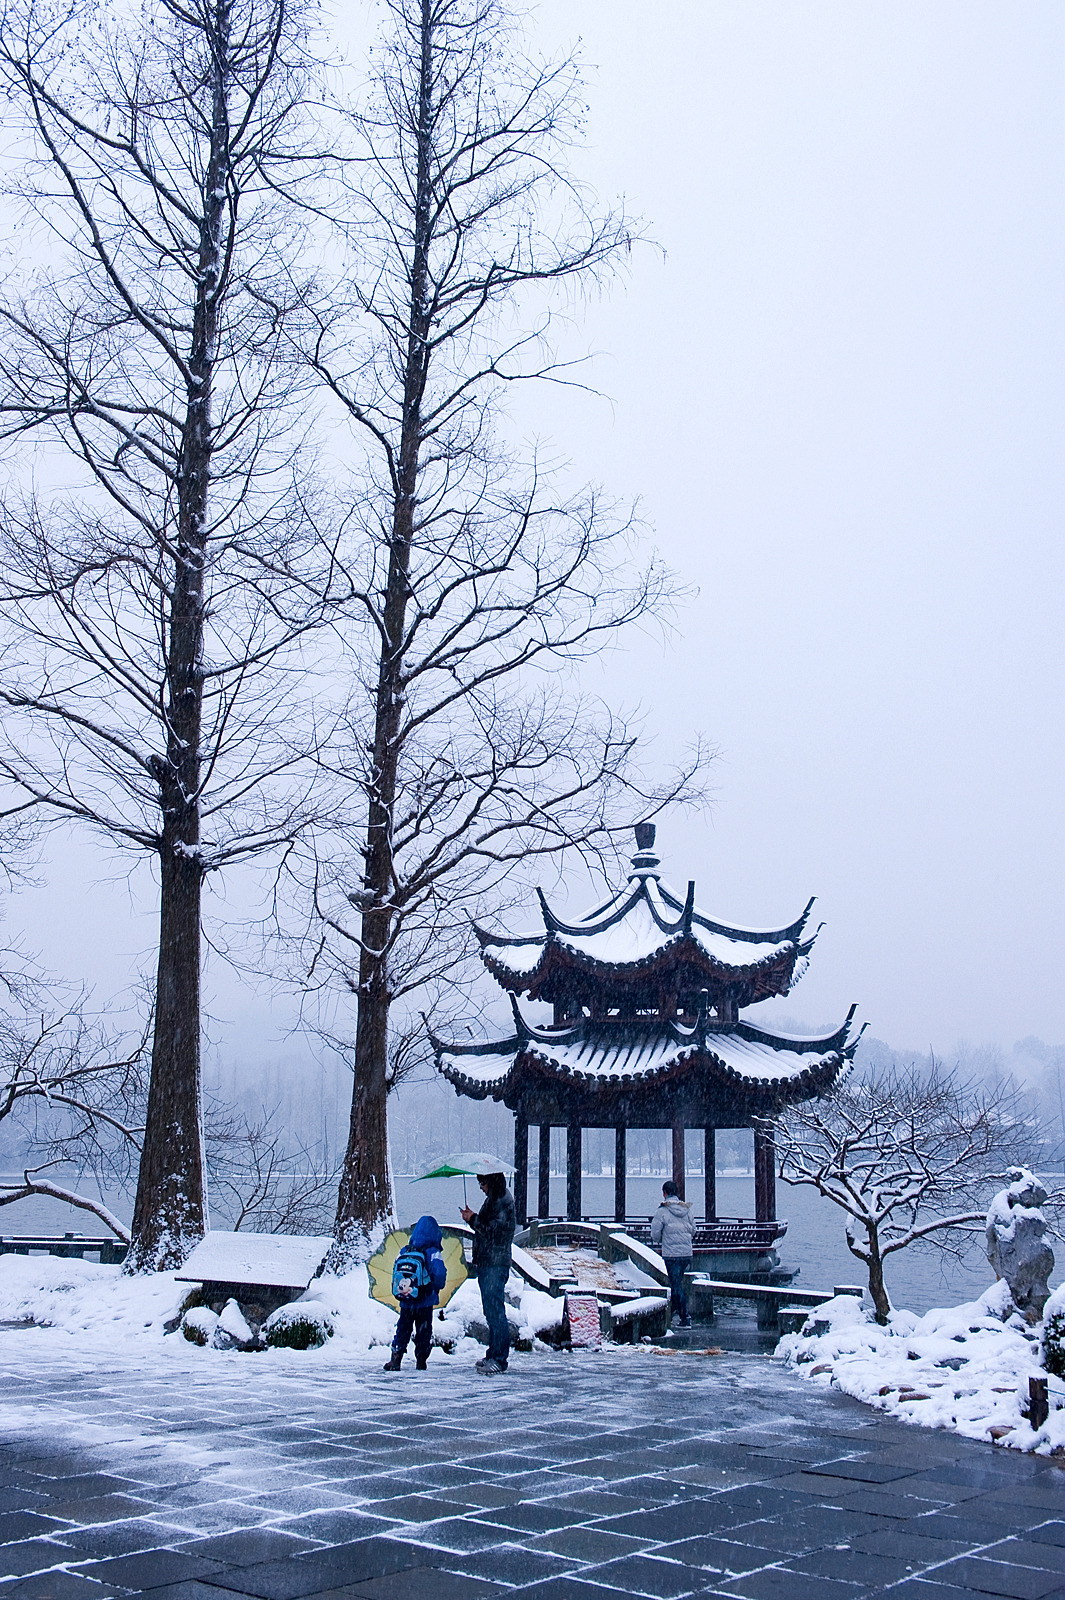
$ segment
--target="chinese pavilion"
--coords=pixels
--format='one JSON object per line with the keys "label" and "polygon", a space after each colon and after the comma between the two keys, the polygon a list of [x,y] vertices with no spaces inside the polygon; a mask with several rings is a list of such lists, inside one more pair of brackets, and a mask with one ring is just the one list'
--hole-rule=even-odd
{"label": "chinese pavilion", "polygon": [[[567,1129],[567,1217],[581,1219],[581,1131],[583,1127],[615,1128],[615,1221],[626,1219],[626,1130],[630,1128],[671,1128],[674,1179],[684,1194],[686,1128],[703,1129],[705,1221],[696,1245],[727,1244],[725,1225],[716,1226],[716,1129],[754,1128],[755,1218],[731,1244],[769,1249],[785,1228],[776,1222],[773,1118],[786,1105],[825,1093],[839,1081],[853,1056],[858,1037],[848,1042],[854,1007],[839,1030],[824,1038],[799,1038],[772,1032],[740,1017],[741,1010],[764,999],[786,995],[803,974],[816,935],[804,932],[813,903],[789,926],[762,932],[713,921],[696,909],[694,882],[683,899],[660,880],[654,826],[644,822],[635,828],[637,848],[626,883],[608,899],[572,924],[556,916],[538,890],[542,929],[513,937],[475,927],[485,967],[510,995],[516,1029],[511,1037],[490,1042],[455,1044],[432,1038],[437,1068],[463,1096],[501,1100],[515,1115],[515,1196],[520,1223],[528,1219],[529,1125],[539,1127],[537,1216],[550,1214],[550,1128]],[[518,997],[552,1005],[552,1024],[537,1026],[524,1017]]]}

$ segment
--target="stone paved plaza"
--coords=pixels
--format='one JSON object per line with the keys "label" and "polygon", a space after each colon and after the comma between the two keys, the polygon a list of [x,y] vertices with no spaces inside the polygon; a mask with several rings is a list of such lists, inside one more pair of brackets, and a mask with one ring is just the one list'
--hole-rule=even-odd
{"label": "stone paved plaza", "polygon": [[518,1357],[506,1378],[486,1380],[435,1355],[428,1373],[386,1377],[370,1362],[281,1368],[256,1357],[190,1358],[169,1371],[135,1359],[81,1363],[31,1332],[4,1334],[0,1343],[0,1595],[55,1600],[149,1592],[157,1600],[366,1596],[389,1600],[443,1600],[518,1593],[543,1600],[596,1600],[606,1592],[647,1596],[728,1595],[760,1600],[827,1600],[887,1591],[902,1600],[957,1600],[962,1593],[1040,1600],[1065,1595],[1065,1473],[1057,1465],[881,1419],[857,1403],[798,1379],[763,1355],[653,1355],[645,1351]]}

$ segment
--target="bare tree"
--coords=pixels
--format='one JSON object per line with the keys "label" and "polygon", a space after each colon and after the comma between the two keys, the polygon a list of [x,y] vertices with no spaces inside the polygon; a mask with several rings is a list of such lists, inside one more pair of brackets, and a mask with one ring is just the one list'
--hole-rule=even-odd
{"label": "bare tree", "polygon": [[891,1308],[883,1275],[888,1256],[925,1241],[960,1254],[974,1224],[984,1225],[987,1180],[1015,1162],[1029,1132],[1017,1119],[1010,1085],[977,1086],[933,1063],[929,1069],[892,1067],[845,1086],[833,1095],[789,1108],[775,1125],[781,1179],[790,1184],[811,1186],[845,1212],[847,1247],[865,1264],[877,1321],[886,1324]]}
{"label": "bare tree", "polygon": [[320,323],[311,359],[365,450],[360,487],[350,518],[354,599],[343,628],[353,686],[347,719],[348,745],[336,755],[331,775],[349,787],[364,858],[354,884],[348,861],[317,866],[316,901],[357,995],[353,1104],[330,1265],[343,1271],[367,1254],[392,1212],[385,1125],[392,1025],[410,1028],[410,998],[454,971],[469,943],[464,911],[515,871],[568,849],[609,851],[611,830],[683,793],[702,756],[658,791],[641,787],[633,726],[580,694],[575,668],[669,605],[673,581],[636,551],[633,525],[591,489],[567,494],[536,456],[524,463],[503,437],[503,393],[518,380],[574,381],[550,353],[550,298],[598,281],[630,248],[633,230],[624,215],[596,215],[564,166],[583,106],[575,63],[536,64],[497,0],[388,0],[385,42],[369,108],[357,119],[351,226],[353,305]]}
{"label": "bare tree", "polygon": [[207,1165],[212,1204],[217,1205],[234,1231],[244,1228],[273,1233],[321,1233],[328,1225],[338,1173],[324,1162],[317,1153],[301,1143],[294,1147],[275,1126],[275,1114],[264,1112],[255,1120],[216,1111],[209,1119]]}
{"label": "bare tree", "polygon": [[54,1167],[75,1165],[82,1174],[90,1170],[99,1190],[104,1183],[119,1184],[128,1180],[140,1156],[147,1081],[148,1034],[130,1042],[88,1015],[87,999],[82,995],[74,1006],[34,1023],[26,1013],[0,1015],[0,1123],[16,1123],[41,1161],[24,1168],[22,1181],[0,1183],[0,1207],[42,1194],[95,1214],[122,1240],[129,1243],[130,1231],[99,1197],[41,1175]]}
{"label": "bare tree", "polygon": [[160,917],[151,1076],[129,1261],[132,1271],[176,1266],[204,1229],[200,1067],[201,896],[206,875],[292,839],[301,817],[299,706],[309,632],[329,608],[328,555],[321,548],[301,452],[307,402],[298,369],[284,358],[312,287],[296,261],[313,240],[287,202],[295,186],[306,200],[323,161],[308,103],[307,7],[284,0],[147,0],[143,7],[100,12],[85,0],[11,0],[0,19],[0,79],[27,146],[23,191],[31,229],[50,228],[48,260],[25,295],[0,305],[0,415],[24,480],[35,449],[49,488],[8,493],[2,509],[0,702],[6,707],[0,773],[45,815],[76,821],[152,860],[158,872]]}

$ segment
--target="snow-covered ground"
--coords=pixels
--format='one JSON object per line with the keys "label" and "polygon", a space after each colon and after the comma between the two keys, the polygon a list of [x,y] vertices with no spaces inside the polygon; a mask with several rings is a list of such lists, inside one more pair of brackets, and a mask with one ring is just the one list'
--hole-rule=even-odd
{"label": "snow-covered ground", "polygon": [[[887,1327],[878,1327],[854,1296],[840,1296],[812,1314],[802,1333],[781,1340],[776,1354],[811,1384],[834,1387],[902,1421],[1043,1454],[1065,1449],[1065,1382],[1050,1378],[1050,1418],[1036,1431],[1025,1420],[1029,1377],[1042,1376],[1042,1324],[1031,1327],[1011,1309],[1005,1285],[995,1284],[975,1301],[922,1316],[896,1311]],[[277,1372],[377,1371],[395,1328],[395,1314],[370,1298],[365,1274],[315,1279],[303,1299],[326,1312],[335,1332],[321,1348],[304,1351],[275,1349],[248,1354],[200,1347],[164,1327],[176,1315],[191,1286],[166,1273],[128,1279],[119,1268],[48,1257],[0,1256],[0,1339],[32,1324],[41,1354],[75,1353],[81,1361],[115,1360],[121,1352],[164,1373],[219,1371],[253,1361]],[[467,1334],[468,1324],[482,1313],[476,1283],[464,1283],[435,1324],[436,1361],[471,1368],[484,1348]],[[541,1349],[536,1335],[558,1321],[559,1302],[511,1279],[512,1329]],[[1048,1301],[1047,1313],[1065,1307],[1065,1290]]]}
{"label": "snow-covered ground", "polygon": [[[887,1327],[878,1326],[854,1296],[839,1296],[812,1314],[801,1333],[782,1339],[776,1353],[813,1383],[835,1387],[904,1422],[1043,1454],[1065,1449],[1065,1383],[1050,1377],[1050,1418],[1034,1431],[1022,1413],[1028,1406],[1030,1377],[1047,1377],[1042,1365],[1042,1323],[1031,1327],[1013,1310],[1007,1286],[999,1281],[976,1300],[950,1309],[933,1309],[920,1318],[905,1311],[894,1312]],[[1047,1302],[1046,1315],[1065,1307],[1065,1294],[1060,1290]]]}
{"label": "snow-covered ground", "polygon": [[[364,1360],[368,1367],[380,1364],[380,1352],[390,1344],[397,1323],[394,1312],[370,1298],[367,1274],[358,1271],[341,1278],[326,1275],[314,1280],[300,1300],[325,1313],[334,1332],[321,1348],[304,1351],[273,1349],[246,1354],[200,1347],[164,1326],[176,1317],[192,1286],[167,1273],[126,1278],[120,1268],[71,1259],[11,1254],[0,1256],[0,1328],[33,1327],[48,1347],[69,1348],[73,1340],[81,1356],[96,1352],[111,1359],[123,1345],[141,1357],[156,1354],[166,1366],[189,1367],[211,1362],[254,1361],[306,1368],[309,1362],[322,1368]],[[478,1286],[470,1280],[461,1286],[433,1325],[439,1357],[468,1363],[484,1355],[483,1346],[467,1335],[468,1325],[482,1316]],[[513,1334],[533,1342],[539,1333],[559,1321],[560,1301],[527,1286],[515,1274],[507,1288]]]}

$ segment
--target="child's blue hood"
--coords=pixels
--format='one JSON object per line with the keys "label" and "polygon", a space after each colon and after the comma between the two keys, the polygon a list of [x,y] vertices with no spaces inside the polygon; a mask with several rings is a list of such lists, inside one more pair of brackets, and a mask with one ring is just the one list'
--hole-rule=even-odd
{"label": "child's blue hood", "polygon": [[433,1248],[440,1249],[442,1245],[442,1237],[439,1225],[434,1216],[426,1215],[419,1218],[412,1229],[410,1237],[410,1244],[415,1248],[420,1249]]}

